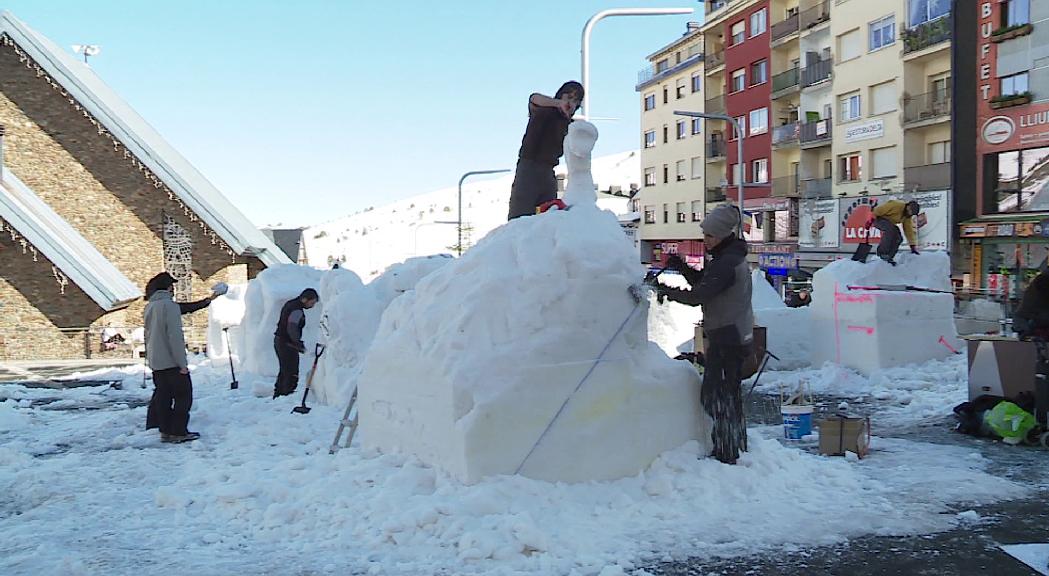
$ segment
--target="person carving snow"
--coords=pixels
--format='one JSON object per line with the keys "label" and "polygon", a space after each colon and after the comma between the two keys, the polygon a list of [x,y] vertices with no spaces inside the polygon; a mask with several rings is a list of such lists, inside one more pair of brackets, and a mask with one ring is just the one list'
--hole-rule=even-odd
{"label": "person carving snow", "polygon": [[877,253],[880,258],[893,265],[897,264],[894,259],[902,242],[902,237],[898,226],[902,224],[903,234],[907,240],[912,254],[918,254],[916,231],[913,218],[920,213],[920,205],[915,201],[905,202],[898,200],[889,200],[874,207],[872,211],[874,216],[873,226],[881,232],[881,237],[877,249]]}
{"label": "person carving snow", "polygon": [[563,144],[570,123],[584,96],[583,86],[574,80],[563,84],[552,98],[536,93],[529,97],[529,119],[519,152],[519,157],[510,196],[508,220],[528,215],[535,215],[537,206],[556,199],[557,185],[554,169],[563,153]]}
{"label": "person carving snow", "polygon": [[752,289],[750,267],[746,259],[748,251],[746,241],[736,236],[736,229],[740,222],[739,210],[729,204],[714,209],[700,224],[710,259],[703,270],[695,270],[676,255],[668,257],[667,268],[680,272],[692,289],[679,289],[657,284],[658,295],[683,304],[703,307],[703,326],[707,342],[701,402],[714,421],[712,433],[713,456],[723,463],[735,464],[740,452],[747,449],[746,427],[741,388],[743,361],[752,353],[753,333]]}
{"label": "person carving snow", "polygon": [[319,300],[318,292],[311,288],[307,288],[301,292],[299,296],[288,301],[282,307],[274,336],[274,347],[279,363],[279,371],[274,388],[273,398],[294,393],[297,387],[299,375],[299,360],[298,355],[306,352],[305,345],[302,340],[302,335],[305,324],[305,310],[311,309]]}

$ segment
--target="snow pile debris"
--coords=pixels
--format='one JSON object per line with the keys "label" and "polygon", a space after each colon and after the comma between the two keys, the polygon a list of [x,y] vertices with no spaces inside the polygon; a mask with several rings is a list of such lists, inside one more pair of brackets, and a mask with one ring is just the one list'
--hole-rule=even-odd
{"label": "snow pile debris", "polygon": [[865,374],[884,368],[945,358],[959,348],[953,314],[954,295],[914,291],[868,290],[863,288],[881,286],[914,286],[933,290],[950,291],[950,260],[945,252],[927,252],[920,255],[902,255],[896,267],[877,259],[865,264],[849,260],[839,260],[818,271],[814,276],[811,331],[812,341],[812,364],[818,366],[828,361],[851,367]]}
{"label": "snow pile debris", "polygon": [[646,338],[647,304],[636,305],[627,292],[644,274],[614,215],[603,211],[571,210],[518,219],[495,231],[460,258],[423,279],[414,290],[396,299],[386,311],[359,378],[361,437],[367,446],[390,452],[408,452],[468,483],[490,475],[519,473],[534,478],[574,482],[636,475],[660,453],[695,438],[708,439],[709,422],[698,403],[699,379],[691,364],[671,360]]}
{"label": "snow pile debris", "polygon": [[775,309],[782,309],[787,307],[780,295],[770,283],[766,279],[762,270],[758,268],[752,271],[752,306],[753,310]]}

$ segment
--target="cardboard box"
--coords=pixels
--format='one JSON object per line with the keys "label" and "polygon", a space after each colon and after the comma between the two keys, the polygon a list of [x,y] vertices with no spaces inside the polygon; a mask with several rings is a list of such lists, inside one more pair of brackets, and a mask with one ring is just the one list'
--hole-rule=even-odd
{"label": "cardboard box", "polygon": [[832,456],[843,455],[847,452],[852,452],[862,459],[869,453],[870,443],[870,418],[842,416],[835,415],[819,421],[819,449],[821,454]]}

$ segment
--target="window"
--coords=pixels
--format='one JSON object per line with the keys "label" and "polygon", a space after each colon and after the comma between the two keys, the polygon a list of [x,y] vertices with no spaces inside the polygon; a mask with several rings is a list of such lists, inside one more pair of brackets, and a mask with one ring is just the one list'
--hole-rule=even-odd
{"label": "window", "polygon": [[702,131],[702,118],[693,118],[691,123],[692,125],[691,131],[693,135],[699,135]]}
{"label": "window", "polygon": [[860,32],[858,29],[843,34],[838,37],[838,48],[839,62],[843,62],[857,58],[862,54],[862,46]]}
{"label": "window", "polygon": [[1002,12],[1003,18],[1002,26],[1017,26],[1030,23],[1030,0],[1008,0],[1005,4]]}
{"label": "window", "polygon": [[750,16],[750,29],[751,27],[750,37],[755,37],[767,31],[767,9],[763,8],[762,10],[754,13]]}
{"label": "window", "polygon": [[676,125],[677,129],[677,139],[680,140],[686,138],[687,134],[687,124],[685,120],[679,120]]}
{"label": "window", "polygon": [[686,161],[680,160],[675,163],[676,182],[677,180],[678,182],[687,180]]}
{"label": "window", "polygon": [[895,146],[871,150],[871,178],[875,179],[895,177],[897,174],[897,151]]}
{"label": "window", "polygon": [[701,179],[704,171],[704,166],[702,157],[691,157],[691,179]]}
{"label": "window", "polygon": [[679,223],[685,223],[687,220],[687,206],[685,202],[676,202],[676,221]]}
{"label": "window", "polygon": [[856,93],[841,98],[840,102],[841,118],[843,122],[847,122],[861,118],[861,98],[860,94]]}
{"label": "window", "polygon": [[663,142],[664,144],[668,143],[668,126],[664,124],[663,129]]}
{"label": "window", "polygon": [[680,99],[684,97],[686,93],[686,84],[684,79],[678,79],[676,85],[676,99]]}
{"label": "window", "polygon": [[668,59],[661,59],[656,64],[656,74],[661,73],[665,71],[669,68],[669,64]]}
{"label": "window", "polygon": [[950,0],[909,0],[909,26],[913,28],[926,22],[948,15],[950,11]]}
{"label": "window", "polygon": [[648,187],[656,185],[655,172],[655,168],[649,167],[644,169],[644,186]]}
{"label": "window", "polygon": [[862,156],[858,153],[847,155],[839,157],[839,182],[855,182],[860,180],[862,175]]}
{"label": "window", "polygon": [[663,183],[668,185],[669,181],[669,167],[667,164],[663,164]]}
{"label": "window", "polygon": [[987,156],[990,165],[985,173],[997,174],[997,208],[999,212],[1030,211],[1043,210],[1040,196],[1044,182],[1044,167],[1049,160],[1049,146],[1016,151],[1003,152],[996,155]]}
{"label": "window", "polygon": [[749,121],[750,129],[749,134],[752,136],[764,133],[768,131],[768,108],[762,108],[760,109],[751,111],[749,115]]}
{"label": "window", "polygon": [[751,84],[752,86],[764,83],[768,81],[768,63],[766,59],[751,65]]}
{"label": "window", "polygon": [[[740,133],[745,134],[746,132],[746,116],[740,116],[735,118],[739,125]],[[730,135],[729,140],[734,140],[742,135],[738,134],[733,126],[729,126]]]}
{"label": "window", "polygon": [[694,74],[691,78],[691,92],[694,93],[700,92],[702,87],[702,76],[698,74]]}
{"label": "window", "polygon": [[896,94],[895,81],[890,81],[870,87],[870,97],[871,115],[878,115],[897,110],[898,106],[898,99]]}
{"label": "window", "polygon": [[666,202],[662,205],[663,211],[663,223],[669,223],[669,206]]}
{"label": "window", "polygon": [[731,45],[737,45],[743,42],[745,38],[745,21],[739,21],[732,25],[731,30]]}
{"label": "window", "polygon": [[1024,72],[1019,74],[1003,77],[1000,80],[1000,95],[1004,96],[1022,94],[1028,91],[1028,72]]}
{"label": "window", "polygon": [[878,50],[895,42],[895,16],[893,15],[874,22],[869,25],[869,50],[872,51]]}
{"label": "window", "polygon": [[663,104],[667,104],[669,100],[668,95],[668,89],[665,85],[662,90],[663,92]]}
{"label": "window", "polygon": [[656,143],[656,135],[654,130],[644,132],[644,146],[646,149],[655,147]]}
{"label": "window", "polygon": [[703,214],[703,206],[702,201],[695,200],[691,202],[692,223],[701,221]]}
{"label": "window", "polygon": [[656,101],[655,94],[649,94],[644,97],[644,110],[649,111],[655,109],[656,105]]}
{"label": "window", "polygon": [[677,51],[676,53],[675,51],[675,64],[680,64],[682,60],[681,51]]}
{"label": "window", "polygon": [[931,79],[930,86],[930,91],[933,95],[934,101],[942,102],[947,100],[950,95],[951,89],[951,76],[943,76],[941,77]]}
{"label": "window", "polygon": [[745,86],[745,69],[740,69],[732,72],[730,91],[733,93],[744,90]]}
{"label": "window", "polygon": [[946,141],[930,143],[928,146],[928,158],[927,160],[929,164],[940,164],[950,162],[951,143],[950,140]]}
{"label": "window", "polygon": [[759,159],[752,162],[752,181],[756,183],[768,183],[768,159]]}
{"label": "window", "polygon": [[655,215],[655,207],[651,205],[645,205],[644,208],[644,224],[656,224]]}

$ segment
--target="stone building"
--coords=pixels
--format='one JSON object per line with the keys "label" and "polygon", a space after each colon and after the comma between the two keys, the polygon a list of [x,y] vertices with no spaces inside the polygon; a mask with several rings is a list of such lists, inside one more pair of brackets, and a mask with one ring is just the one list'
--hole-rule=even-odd
{"label": "stone building", "polygon": [[[210,183],[86,66],[6,11],[0,14],[0,360],[97,357],[101,355],[132,355],[134,333],[142,324],[144,283],[153,275],[165,269],[177,277],[176,300],[187,301],[204,297],[214,282],[243,283],[267,266],[290,262],[288,258]],[[205,311],[186,317],[187,338],[193,348],[204,342]],[[121,334],[124,344],[102,346],[103,335]]]}

